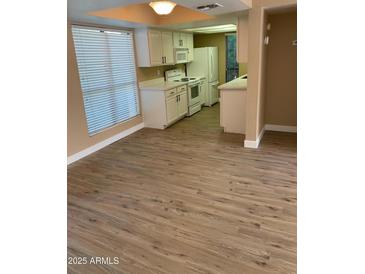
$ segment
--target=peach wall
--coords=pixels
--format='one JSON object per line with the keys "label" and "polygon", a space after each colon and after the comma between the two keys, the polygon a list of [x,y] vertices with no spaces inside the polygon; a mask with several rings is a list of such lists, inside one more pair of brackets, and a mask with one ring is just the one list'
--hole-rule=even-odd
{"label": "peach wall", "polygon": [[297,0],[258,0],[253,2],[253,7],[249,11],[249,20],[248,59],[248,81],[247,104],[246,129],[246,140],[255,141],[263,128],[264,114],[264,104],[263,100],[264,96],[264,80],[263,75],[265,56],[263,46],[264,24],[264,9],[285,7],[289,5],[296,5]]}
{"label": "peach wall", "polygon": [[203,20],[213,19],[214,17],[201,12],[196,11],[182,6],[177,5],[172,12],[168,15],[157,15],[150,6],[146,2],[141,4],[133,4],[126,6],[119,7],[108,9],[94,11],[89,13],[89,15],[107,18],[112,19],[144,24],[149,25],[166,25],[184,23]]}
{"label": "peach wall", "polygon": [[68,66],[67,75],[67,155],[70,156],[87,148],[113,136],[142,122],[143,120],[140,115],[126,122],[121,123],[103,131],[90,137],[88,134],[86,118],[84,108],[81,86],[79,78],[78,70],[71,29],[71,25],[68,25],[67,36],[67,68]]}
{"label": "peach wall", "polygon": [[[143,68],[137,68],[137,75],[140,82],[143,81],[154,79],[161,77],[164,77],[164,73],[165,71],[173,69],[178,68],[182,69],[184,71],[185,69],[184,64],[180,64],[176,65],[162,66]],[[158,71],[160,71],[160,75],[158,75]]]}
{"label": "peach wall", "polygon": [[292,41],[297,39],[297,32],[296,28],[297,22],[297,18],[296,11],[292,12],[279,14],[273,14],[268,16],[268,22],[272,25],[268,34],[270,38],[270,42],[267,48],[266,82],[265,123],[270,124],[290,126],[297,126],[297,112],[297,47],[292,45]]}

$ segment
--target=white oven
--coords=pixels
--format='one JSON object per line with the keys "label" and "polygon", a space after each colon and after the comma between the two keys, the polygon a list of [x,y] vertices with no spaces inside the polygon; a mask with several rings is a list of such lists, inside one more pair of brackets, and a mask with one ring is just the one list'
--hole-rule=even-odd
{"label": "white oven", "polygon": [[199,82],[190,86],[189,84],[188,89],[188,93],[189,101],[189,105],[196,105],[194,104],[200,103],[201,99],[200,98],[200,84]]}
{"label": "white oven", "polygon": [[200,78],[196,77],[187,77],[185,76],[185,72],[181,69],[172,69],[174,70],[169,70],[165,72],[165,75],[166,81],[173,82],[185,83],[188,87],[187,94],[188,116],[190,116],[201,110],[202,101],[201,94],[201,83]]}
{"label": "white oven", "polygon": [[176,64],[183,63],[187,63],[188,61],[188,49],[186,48],[176,48],[174,49],[175,53],[175,62]]}
{"label": "white oven", "polygon": [[197,112],[201,110],[201,85],[200,81],[196,81],[196,82],[188,84],[188,106],[189,104],[188,116],[190,116]]}

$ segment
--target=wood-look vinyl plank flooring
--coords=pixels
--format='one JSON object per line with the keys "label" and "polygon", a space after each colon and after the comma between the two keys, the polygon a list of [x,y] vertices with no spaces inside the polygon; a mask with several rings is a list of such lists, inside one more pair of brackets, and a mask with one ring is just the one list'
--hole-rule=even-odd
{"label": "wood-look vinyl plank flooring", "polygon": [[219,105],[215,105],[179,122],[165,130],[143,129],[73,164],[68,167],[68,257],[118,257],[120,264],[68,264],[68,273],[169,273],[246,273],[250,274],[283,273],[296,273],[296,134],[273,132],[266,132],[258,150],[243,148],[244,135],[224,133],[219,124]]}

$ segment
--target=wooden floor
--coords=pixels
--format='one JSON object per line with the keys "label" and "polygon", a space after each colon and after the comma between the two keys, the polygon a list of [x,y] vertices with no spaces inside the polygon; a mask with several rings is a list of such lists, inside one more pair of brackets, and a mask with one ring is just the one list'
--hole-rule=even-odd
{"label": "wooden floor", "polygon": [[266,132],[259,149],[243,149],[243,135],[225,134],[219,126],[219,106],[216,105],[180,122],[165,130],[143,129],[68,167],[68,257],[118,257],[120,264],[108,265],[94,264],[78,265],[68,264],[68,273],[90,274],[95,273],[238,273],[296,273],[296,134]]}

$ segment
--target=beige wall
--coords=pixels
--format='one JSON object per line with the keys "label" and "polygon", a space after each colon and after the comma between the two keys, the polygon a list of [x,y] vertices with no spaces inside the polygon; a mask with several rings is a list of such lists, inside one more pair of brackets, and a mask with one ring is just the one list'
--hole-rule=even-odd
{"label": "beige wall", "polygon": [[268,23],[272,24],[268,34],[270,38],[270,42],[267,48],[266,79],[265,111],[265,124],[272,124],[290,126],[296,126],[297,114],[297,47],[292,45],[292,41],[297,39],[297,16],[296,11],[292,12],[279,14],[272,14],[268,16]]}
{"label": "beige wall", "polygon": [[67,60],[68,64],[67,77],[67,131],[68,149],[67,154],[69,156],[98,143],[117,134],[142,122],[142,117],[138,116],[126,122],[117,125],[93,136],[92,137],[88,136],[87,125],[84,110],[83,100],[79,77],[76,60],[70,25],[68,27],[68,45]]}
{"label": "beige wall", "polygon": [[268,8],[276,8],[285,7],[289,5],[296,5],[297,0],[257,0],[253,2],[253,7],[249,11],[249,20],[248,25],[249,29],[248,48],[248,82],[246,128],[246,140],[255,142],[264,125],[264,82],[265,81],[264,74],[265,55],[263,46],[264,26],[265,15],[264,10]]}
{"label": "beige wall", "polygon": [[[161,66],[146,68],[137,68],[137,76],[139,81],[144,81],[153,79],[161,77],[164,77],[164,73],[165,71],[177,68],[179,68],[185,71],[185,67],[184,64],[177,64],[179,65],[171,66]],[[160,75],[158,75],[158,71],[160,71]]]}
{"label": "beige wall", "polygon": [[[225,78],[226,78],[225,74],[226,62],[226,48],[225,33],[218,33],[214,34],[195,34],[194,37],[194,47],[218,47],[218,62],[219,78],[219,82],[222,83],[226,83]],[[247,64],[239,64],[239,74],[241,75],[247,73]]]}

